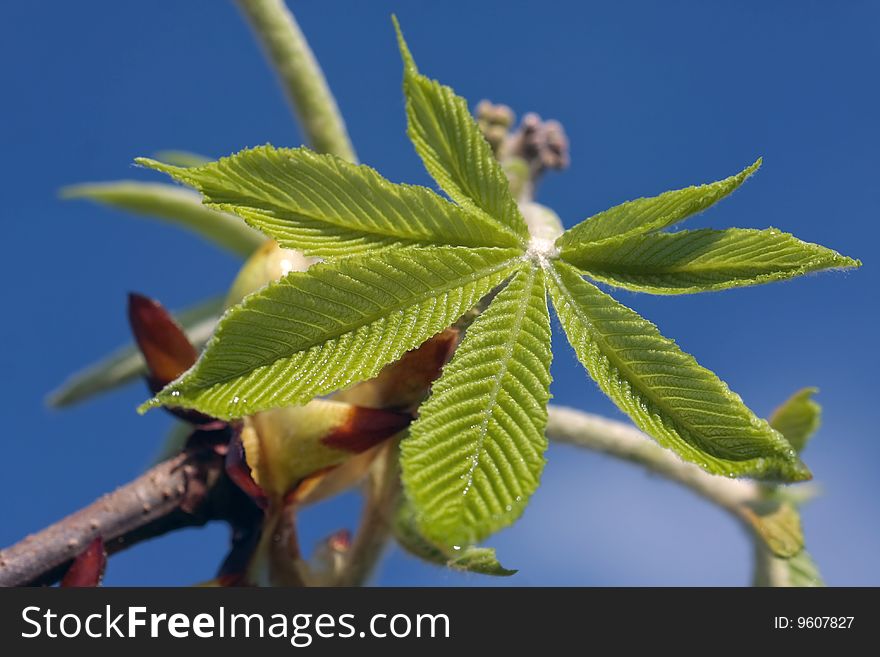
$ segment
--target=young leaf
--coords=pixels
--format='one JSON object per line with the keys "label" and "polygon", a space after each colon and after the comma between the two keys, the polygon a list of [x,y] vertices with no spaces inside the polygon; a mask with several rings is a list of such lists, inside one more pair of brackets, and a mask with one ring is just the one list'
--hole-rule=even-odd
{"label": "young leaf", "polygon": [[788,578],[789,586],[796,587],[823,587],[825,585],[817,566],[810,555],[806,550],[802,550],[799,554],[785,561],[788,571]]}
{"label": "young leaf", "polygon": [[429,173],[457,204],[480,211],[505,227],[523,241],[529,238],[526,224],[509,189],[507,177],[468,109],[467,103],[450,88],[420,74],[406,43],[395,16],[394,24],[404,65],[404,89],[408,122],[408,134]]}
{"label": "young leaf", "polygon": [[495,576],[510,576],[518,572],[503,567],[499,562],[493,548],[468,546],[454,550],[438,546],[423,536],[419,531],[411,504],[404,499],[398,507],[392,525],[394,535],[399,545],[407,552],[425,561],[457,570]]}
{"label": "young leaf", "polygon": [[744,508],[745,515],[752,528],[763,541],[765,545],[774,555],[784,558],[790,558],[802,551],[804,547],[804,539],[799,512],[793,505],[785,501],[774,499],[764,499],[759,501],[749,503]]}
{"label": "young leaf", "polygon": [[776,556],[760,543],[756,548],[756,567],[752,586],[761,587],[821,587],[825,586],[818,569],[810,554],[806,550],[802,550],[796,555],[790,558],[784,558]]}
{"label": "young leaf", "polygon": [[589,244],[613,239],[622,241],[633,236],[661,229],[683,220],[690,216],[706,209],[734,191],[759,168],[762,159],[758,160],[739,174],[717,182],[666,192],[658,196],[630,201],[604,211],[572,227],[556,241],[562,257],[572,261],[578,261],[578,252]]}
{"label": "young leaf", "polygon": [[278,280],[292,271],[305,271],[318,260],[304,255],[300,251],[280,247],[275,240],[267,239],[264,244],[251,255],[242,265],[228,290],[224,305],[225,310],[240,303],[248,295],[261,289],[270,283]]}
{"label": "young leaf", "polygon": [[465,338],[434,387],[430,398],[421,406],[419,419],[412,425],[410,435],[401,442],[402,479],[408,497],[413,504],[420,529],[429,540],[444,546],[469,545],[512,523],[520,515],[538,484],[544,463],[546,407],[549,398],[550,328],[542,270],[525,264],[467,331]]}
{"label": "young leaf", "polygon": [[200,201],[198,195],[171,185],[131,181],[79,184],[61,189],[61,197],[65,199],[86,199],[141,215],[152,216],[180,226],[242,257],[246,257],[266,240],[263,236],[230,214],[206,207]]}
{"label": "young leaf", "polygon": [[[796,499],[791,493],[795,491],[803,491],[803,487],[785,488],[774,486],[764,486],[762,501],[748,505],[746,516],[759,539],[756,543],[754,586],[793,587],[816,587],[824,585],[816,565],[803,546],[803,537],[798,506],[809,498]],[[821,406],[811,398],[818,390],[814,388],[805,388],[794,394],[774,412],[769,421],[771,426],[778,431],[799,451],[819,425]]]}
{"label": "young leaf", "polygon": [[517,239],[485,216],[469,213],[442,198],[427,188],[391,183],[368,166],[352,164],[334,156],[317,154],[307,149],[280,149],[265,146],[246,150],[200,167],[180,168],[141,158],[137,163],[165,172],[177,180],[198,189],[210,206],[240,215],[255,228],[276,239],[282,247],[298,249],[310,255],[336,257],[376,251],[384,247],[410,245],[517,246]]}
{"label": "young leaf", "polygon": [[654,233],[567,250],[562,257],[592,278],[623,288],[657,294],[682,294],[718,290],[767,283],[796,277],[811,272],[835,268],[858,267],[861,263],[822,246],[800,241],[792,235],[775,230],[734,229],[723,230],[709,229],[671,233]]}
{"label": "young leaf", "polygon": [[351,257],[314,266],[305,272],[294,272],[254,294],[224,316],[205,352],[193,368],[143,407],[165,405],[192,408],[222,419],[245,416],[269,408],[300,403],[377,375],[382,367],[453,323],[458,317],[508,276],[518,262],[519,250],[510,249],[437,247],[389,250],[373,255]]}
{"label": "young leaf", "polygon": [[[136,345],[132,344],[121,348],[92,365],[73,375],[56,390],[49,395],[47,402],[50,407],[60,408],[79,403],[97,395],[117,388],[145,375],[147,370],[143,356]],[[201,348],[207,341],[213,332],[223,308],[223,298],[212,298],[184,311],[174,314],[174,318],[183,328],[190,342],[197,348]]]}
{"label": "young leaf", "polygon": [[724,383],[660,333],[655,326],[582,279],[578,271],[568,264],[556,262],[548,275],[553,302],[564,329],[579,359],[600,387],[641,429],[684,458],[716,474],[788,480],[808,479],[810,475],[786,440],[765,421],[756,417]]}
{"label": "young leaf", "polygon": [[773,412],[769,420],[771,426],[785,436],[788,441],[796,451],[801,452],[810,438],[820,426],[821,420],[821,406],[811,398],[818,392],[818,388],[804,388],[793,395]]}

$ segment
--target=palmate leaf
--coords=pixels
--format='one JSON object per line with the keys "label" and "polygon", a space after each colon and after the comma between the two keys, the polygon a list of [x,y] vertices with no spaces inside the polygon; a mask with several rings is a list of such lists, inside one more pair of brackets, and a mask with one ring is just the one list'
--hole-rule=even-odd
{"label": "palmate leaf", "polygon": [[608,209],[578,224],[567,231],[556,242],[562,257],[573,262],[579,260],[579,252],[593,243],[622,240],[670,226],[708,208],[735,190],[761,166],[761,158],[737,175],[713,183],[666,192],[658,196],[633,200]]}
{"label": "palmate leaf", "polygon": [[376,375],[386,365],[454,322],[483,296],[503,281],[520,261],[518,249],[442,247],[420,248],[411,247],[367,256],[355,256],[314,266],[307,271],[292,273],[247,298],[224,316],[201,358],[190,371],[141,408],[162,405],[189,407],[226,420],[279,406],[298,404]]}
{"label": "palmate leaf", "polygon": [[401,446],[402,478],[407,496],[416,507],[418,526],[428,539],[443,546],[469,545],[516,520],[537,487],[544,463],[546,407],[549,398],[550,328],[542,270],[524,263],[512,280],[468,330],[452,361],[447,366]]}
{"label": "palmate leaf", "polygon": [[[472,325],[401,446],[402,479],[420,536],[450,557],[517,519],[537,486],[544,463],[546,410],[549,395],[550,331],[546,297],[548,286],[562,323],[579,357],[605,393],[660,443],[713,473],[789,481],[810,477],[786,438],[757,417],[715,376],[661,335],[654,326],[586,282],[572,263],[594,277],[625,286],[667,293],[730,287],[784,278],[823,268],[857,264],[834,253],[775,232],[731,230],[659,235],[658,231],[708,207],[735,190],[761,163],[723,181],[626,203],[592,217],[556,239],[530,233],[503,172],[460,96],[419,73],[395,22],[403,61],[409,135],[428,170],[454,202],[450,202],[423,188],[392,184],[371,169],[300,149],[257,148],[189,169],[138,160],[200,190],[209,206],[237,214],[283,245],[326,260],[306,272],[293,273],[249,296],[225,316],[201,360],[147,405],[185,406],[219,418],[241,417],[275,407],[296,405],[375,376],[385,366],[448,326],[491,291],[498,294]],[[790,555],[801,548],[790,514],[756,515],[758,529],[771,536],[778,552]],[[500,567],[491,552],[467,550],[457,564],[472,569]]]}
{"label": "palmate leaf", "polygon": [[572,249],[564,253],[563,258],[593,278],[618,287],[657,294],[685,294],[761,284],[788,279],[821,270],[860,266],[860,262],[819,245],[803,242],[791,235],[774,229],[756,230],[734,228],[725,230],[701,230],[670,233],[654,233]]}
{"label": "palmate leaf", "polygon": [[450,88],[420,74],[404,39],[397,20],[393,18],[404,66],[404,89],[408,122],[408,134],[429,173],[449,196],[460,205],[482,213],[505,226],[524,242],[529,238],[526,223],[510,191],[507,177],[468,109],[467,102]]}
{"label": "palmate leaf", "polygon": [[655,326],[582,279],[578,271],[568,264],[556,262],[548,275],[551,297],[564,329],[579,359],[606,395],[644,431],[681,456],[716,474],[786,480],[803,480],[810,476],[789,443],[765,421],[755,416],[723,382],[658,332]]}
{"label": "palmate leaf", "polygon": [[821,424],[821,407],[812,397],[818,392],[818,388],[804,388],[793,395],[774,411],[769,420],[772,427],[783,434],[796,451],[801,452]]}
{"label": "palmate leaf", "polygon": [[352,164],[334,156],[317,154],[307,149],[280,149],[264,146],[246,150],[199,167],[181,168],[142,158],[136,161],[142,165],[165,172],[177,180],[200,190],[210,206],[239,215],[255,228],[274,238],[282,247],[302,250],[306,254],[329,258],[376,251],[385,247],[422,245],[497,246],[517,246],[515,235],[487,217],[470,213],[440,197],[427,188],[390,183],[368,166]]}

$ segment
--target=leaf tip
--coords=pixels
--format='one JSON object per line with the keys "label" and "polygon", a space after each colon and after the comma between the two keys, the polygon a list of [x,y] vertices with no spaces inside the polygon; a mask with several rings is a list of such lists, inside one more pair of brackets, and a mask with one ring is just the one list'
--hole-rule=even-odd
{"label": "leaf tip", "polygon": [[86,184],[74,184],[61,187],[58,191],[58,198],[62,200],[68,200],[84,198],[89,198],[91,195],[90,191],[93,186]]}
{"label": "leaf tip", "polygon": [[797,391],[772,412],[769,418],[770,426],[782,434],[795,450],[799,453],[803,450],[809,440],[818,429],[821,423],[821,405],[812,398],[819,392],[817,387],[806,387]]}
{"label": "leaf tip", "polygon": [[162,150],[154,153],[155,158],[168,164],[186,168],[201,166],[210,162],[210,159],[201,155],[187,151],[175,150]]}
{"label": "leaf tip", "polygon": [[786,483],[793,483],[809,481],[813,479],[813,474],[803,461],[798,457],[790,466],[787,471]]}
{"label": "leaf tip", "polygon": [[403,60],[405,73],[417,73],[418,71],[414,60],[404,37],[398,20],[396,14],[392,14],[391,18],[395,31],[402,60]]}
{"label": "leaf tip", "polygon": [[160,408],[163,404],[160,400],[158,395],[154,397],[139,405],[136,410],[139,415],[145,415],[149,411],[155,408]]}
{"label": "leaf tip", "polygon": [[474,565],[466,562],[462,562],[452,559],[447,563],[447,567],[453,570],[464,572],[471,572],[484,575],[499,577],[509,577],[518,573],[518,569],[509,569],[497,563],[487,565],[479,564]]}
{"label": "leaf tip", "polygon": [[135,165],[165,173],[176,179],[181,179],[184,177],[186,170],[185,168],[167,164],[151,158],[145,157],[137,157],[134,161]]}
{"label": "leaf tip", "polygon": [[752,164],[745,168],[743,172],[740,175],[743,181],[750,177],[760,169],[763,163],[763,156],[759,156]]}
{"label": "leaf tip", "polygon": [[61,386],[63,387],[54,390],[47,394],[44,399],[44,403],[47,408],[55,410],[65,407],[69,403],[70,393],[66,386]]}
{"label": "leaf tip", "polygon": [[[499,563],[493,548],[477,547],[470,546],[464,548],[460,554],[449,559],[446,563],[447,567],[455,570],[493,576],[508,577],[516,574],[518,570],[506,568]],[[458,551],[462,548],[454,548]]]}

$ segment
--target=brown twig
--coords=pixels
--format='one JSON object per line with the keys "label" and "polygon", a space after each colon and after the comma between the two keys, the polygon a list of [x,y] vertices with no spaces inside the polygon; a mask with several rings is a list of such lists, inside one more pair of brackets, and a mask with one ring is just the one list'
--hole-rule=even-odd
{"label": "brown twig", "polygon": [[234,526],[242,524],[256,509],[250,501],[225,475],[222,455],[212,445],[193,447],[155,466],[131,482],[100,498],[95,502],[0,552],[0,586],[48,585],[61,578],[74,557],[96,537],[101,535],[110,554],[123,550],[139,542],[185,527],[200,526],[212,520],[227,520]]}

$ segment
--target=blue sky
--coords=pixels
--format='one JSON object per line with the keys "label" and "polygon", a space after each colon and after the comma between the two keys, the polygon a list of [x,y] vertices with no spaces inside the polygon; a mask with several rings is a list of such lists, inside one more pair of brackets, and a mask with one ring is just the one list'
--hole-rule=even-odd
{"label": "blue sky", "polygon": [[[880,585],[880,547],[877,408],[877,266],[880,91],[875,80],[880,51],[880,5],[873,2],[469,2],[301,1],[291,3],[327,72],[361,159],[395,181],[431,184],[405,136],[399,62],[389,17],[396,11],[422,71],[451,85],[473,105],[483,97],[563,122],[571,140],[572,166],[541,184],[539,199],[555,208],[568,226],[623,200],[732,175],[762,154],[764,168],[731,198],[690,222],[691,227],[777,227],[865,261],[860,271],[812,276],[783,284],[669,299],[628,293],[618,295],[728,382],[759,414],[767,414],[793,391],[806,385],[820,386],[826,421],[805,456],[825,494],[803,511],[808,542],[829,584]],[[302,142],[270,72],[231,1],[201,0],[130,3],[93,0],[75,3],[3,3],[0,7],[0,143],[4,188],[4,321],[0,324],[4,473],[0,481],[0,544],[11,543],[137,475],[153,456],[170,421],[159,412],[140,417],[133,410],[146,394],[139,384],[64,412],[47,410],[43,397],[70,373],[128,339],[124,308],[126,292],[137,289],[177,308],[224,289],[236,273],[236,259],[170,227],[78,202],[59,201],[57,188],[72,182],[159,177],[130,165],[134,157],[176,147],[217,157],[256,144],[297,145]],[[750,545],[730,519],[689,493],[628,465],[568,448],[551,448],[542,486],[520,523],[491,540],[504,564],[521,572],[504,583],[439,571],[392,551],[376,581],[381,584],[736,585],[748,583]],[[222,526],[154,541],[110,560],[108,584],[183,584],[209,578],[226,545]],[[563,340],[556,341],[554,401],[620,417],[586,375]],[[305,513],[305,544],[355,518],[356,499],[349,497]]]}

